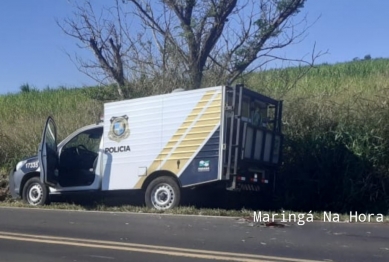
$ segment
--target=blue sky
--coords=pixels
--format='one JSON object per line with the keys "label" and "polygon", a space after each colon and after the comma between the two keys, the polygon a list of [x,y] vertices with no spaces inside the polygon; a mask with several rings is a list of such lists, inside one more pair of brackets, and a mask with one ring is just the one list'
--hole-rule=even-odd
{"label": "blue sky", "polygon": [[[65,36],[55,22],[56,18],[60,19],[69,15],[73,10],[68,0],[36,0],[32,1],[12,0],[0,0],[0,94],[19,91],[20,86],[26,83],[39,89],[49,86],[54,88],[59,86],[76,87],[96,84],[93,80],[78,71],[76,67],[70,60],[64,50],[70,53],[79,51],[76,45],[75,39]],[[317,62],[321,63],[325,62],[332,63],[349,61],[356,57],[362,58],[369,53],[374,58],[380,57],[389,58],[389,25],[387,18],[389,7],[389,0],[308,0],[302,14],[308,14],[308,22],[313,23],[317,17],[322,16],[309,30],[308,35],[303,42],[289,47],[281,52],[289,57],[301,57],[309,53],[316,41],[316,50],[328,51],[328,54],[320,58]],[[89,57],[91,53],[79,53]]]}

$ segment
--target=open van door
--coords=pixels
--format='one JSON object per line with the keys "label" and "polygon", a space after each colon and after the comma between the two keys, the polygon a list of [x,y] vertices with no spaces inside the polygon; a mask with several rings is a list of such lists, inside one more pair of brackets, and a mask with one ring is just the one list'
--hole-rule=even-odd
{"label": "open van door", "polygon": [[55,187],[58,182],[58,166],[59,160],[58,162],[57,141],[57,132],[55,123],[52,117],[48,117],[43,133],[41,142],[39,146],[38,156],[39,160],[41,174],[40,172],[40,178],[41,182],[47,185]]}

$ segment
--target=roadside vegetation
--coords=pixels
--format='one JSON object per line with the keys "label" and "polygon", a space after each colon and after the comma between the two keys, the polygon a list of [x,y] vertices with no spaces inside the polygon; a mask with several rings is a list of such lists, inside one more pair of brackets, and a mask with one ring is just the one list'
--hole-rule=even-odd
{"label": "roadside vegetation", "polygon": [[21,88],[21,92],[17,94],[12,94],[0,96],[0,167],[10,169],[19,160],[24,157],[28,157],[37,153],[37,146],[41,138],[42,128],[48,115],[52,115],[59,124],[58,131],[60,139],[67,135],[78,127],[95,122],[98,120],[102,111],[102,103],[88,97],[83,89],[67,89],[63,88],[55,89],[47,89],[42,91],[38,91],[30,88],[26,89]]}
{"label": "roadside vegetation", "polygon": [[[284,163],[279,175],[274,210],[284,209],[299,212],[314,212],[329,211],[347,214],[351,211],[388,214],[389,208],[389,103],[389,59],[374,59],[331,65],[321,65],[312,69],[306,75],[301,75],[302,68],[292,68],[255,73],[240,79],[249,87],[276,98],[284,100],[284,113],[283,117],[285,138],[283,159]],[[63,138],[79,127],[97,121],[102,111],[103,102],[115,99],[112,88],[91,87],[87,88],[71,89],[62,88],[39,91],[28,88],[22,89],[20,93],[0,96],[0,190],[6,191],[8,173],[18,160],[36,153],[45,119],[48,115],[52,115],[58,124],[59,137]],[[180,212],[197,214],[201,211],[183,207]],[[93,207],[98,210],[113,210],[102,205]],[[116,208],[139,212],[126,206]],[[147,212],[142,207],[138,207],[141,212]],[[8,205],[20,205],[13,202]]]}
{"label": "roadside vegetation", "polygon": [[283,120],[286,137],[284,148],[284,162],[278,183],[278,201],[283,208],[295,210],[331,210],[335,212],[347,212],[354,210],[361,212],[380,212],[387,213],[389,209],[389,133],[389,63],[389,59],[377,59],[350,62],[340,64],[319,66],[300,79],[294,88],[288,89],[288,84],[300,74],[298,68],[293,68],[253,75],[247,84],[256,88],[262,92],[276,97],[285,101]]}
{"label": "roadside vegetation", "polygon": [[[148,208],[143,206],[135,205],[120,205],[112,206],[101,203],[97,203],[86,205],[71,203],[53,203],[48,206],[34,207],[18,201],[9,200],[5,202],[0,202],[0,207],[15,207],[37,209],[50,209],[74,211],[122,212],[126,212],[142,214],[180,215],[212,216],[215,217],[234,217],[242,223],[248,223],[252,226],[284,226],[290,223],[297,223],[303,225],[314,221],[319,222],[357,223],[389,223],[389,215],[375,216],[369,216],[369,214],[351,212],[351,218],[350,213],[310,212],[298,212],[290,210],[262,211],[247,209],[243,208],[239,210],[233,210],[214,208],[199,208],[195,206],[183,206],[163,211]],[[266,218],[267,215],[271,218]]]}

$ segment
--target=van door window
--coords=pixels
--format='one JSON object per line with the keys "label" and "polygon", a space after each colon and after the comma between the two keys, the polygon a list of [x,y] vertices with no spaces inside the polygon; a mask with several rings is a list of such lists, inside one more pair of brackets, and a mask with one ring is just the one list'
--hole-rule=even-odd
{"label": "van door window", "polygon": [[96,164],[98,155],[99,147],[103,132],[103,128],[94,128],[96,129],[87,130],[80,133],[71,139],[68,143],[63,146],[60,156],[60,182],[61,186],[84,186],[93,183]]}

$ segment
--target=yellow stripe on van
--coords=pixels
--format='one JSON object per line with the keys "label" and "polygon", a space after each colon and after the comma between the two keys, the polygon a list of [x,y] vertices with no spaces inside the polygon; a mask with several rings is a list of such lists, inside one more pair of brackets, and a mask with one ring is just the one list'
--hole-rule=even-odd
{"label": "yellow stripe on van", "polygon": [[[187,163],[195,157],[197,152],[201,149],[200,147],[205,144],[205,140],[211,136],[211,132],[215,130],[220,124],[221,110],[221,93],[219,93],[201,116],[194,125],[189,131],[181,142],[172,153],[169,158],[161,168],[161,170],[168,170],[179,176],[184,169]],[[179,160],[180,165],[178,167],[177,162]]]}
{"label": "yellow stripe on van", "polygon": [[[182,138],[188,130],[194,123],[194,122],[198,117],[204,109],[204,107],[208,104],[210,99],[214,96],[216,92],[221,92],[218,90],[214,90],[210,91],[207,91],[200,100],[182,124],[177,130],[176,132],[165,146],[160,153],[147,170],[147,174],[150,174],[157,170],[171,170],[174,174],[178,174],[174,168],[166,169],[164,168],[164,164],[162,168],[158,168],[165,159],[170,155],[169,159],[166,163],[171,159],[172,152],[177,145]],[[140,189],[147,176],[143,174],[139,179],[133,189]],[[214,106],[213,101],[208,107],[206,111],[204,111],[203,116],[209,108]],[[219,121],[220,119],[220,107],[219,109]],[[221,104],[219,100],[219,108]],[[175,164],[177,168],[177,163],[175,163]]]}

